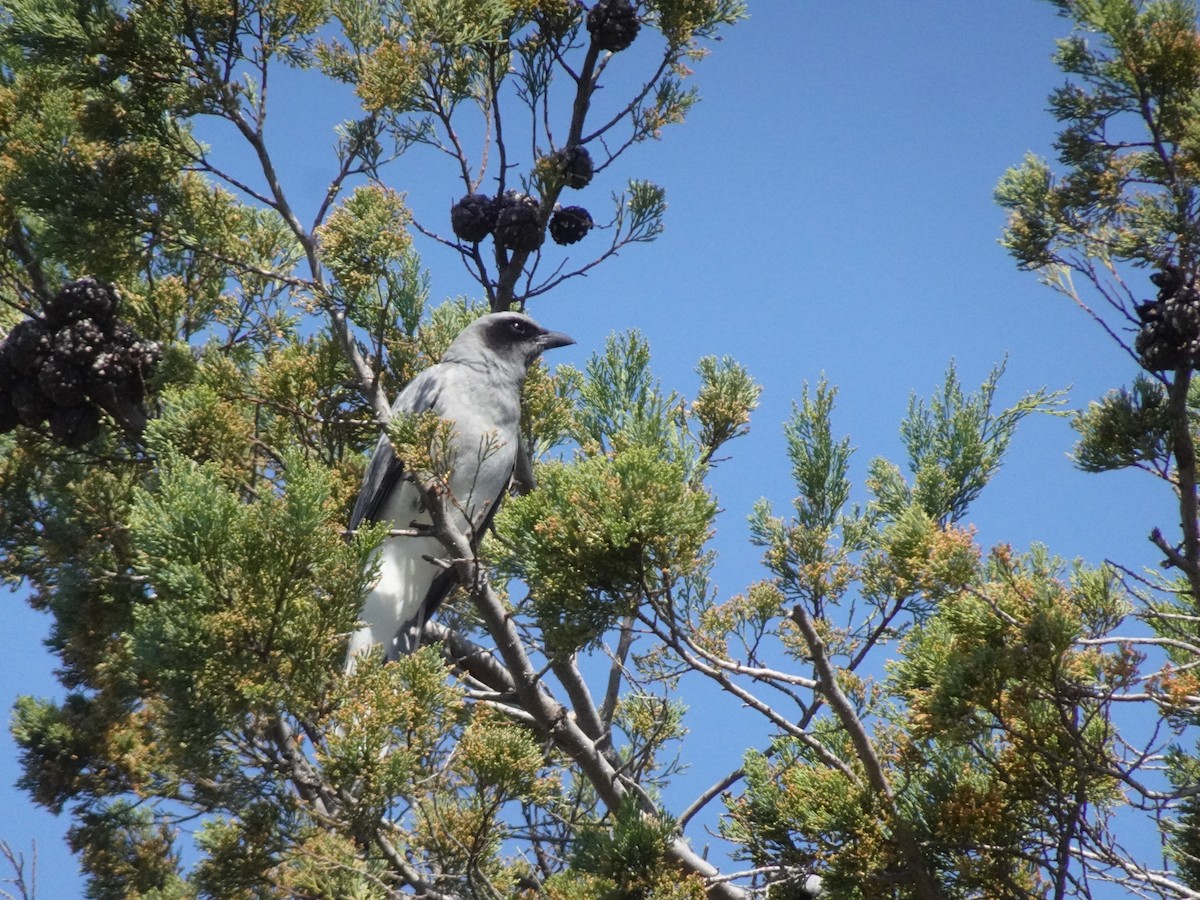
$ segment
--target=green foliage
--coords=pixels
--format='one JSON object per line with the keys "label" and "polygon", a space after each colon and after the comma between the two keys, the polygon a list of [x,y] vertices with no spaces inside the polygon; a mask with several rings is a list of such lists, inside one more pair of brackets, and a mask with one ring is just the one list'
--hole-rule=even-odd
{"label": "green foliage", "polygon": [[163,414],[149,423],[147,439],[153,446],[168,448],[194,461],[213,464],[227,482],[234,482],[250,467],[249,445],[254,426],[246,411],[223,401],[217,388],[203,382],[192,386],[168,389],[162,394]]}
{"label": "green foliage", "polygon": [[559,366],[553,373],[540,361],[532,367],[528,373],[522,400],[522,433],[523,445],[530,450],[531,458],[540,459],[571,436],[574,428],[580,378],[580,372],[568,366]]}
{"label": "green foliage", "polygon": [[[997,470],[1019,421],[1031,412],[1047,410],[1057,403],[1057,395],[1042,391],[1024,396],[1013,407],[994,413],[993,398],[1003,367],[995,368],[978,393],[966,395],[952,366],[940,391],[928,403],[913,396],[901,429],[915,483],[909,487],[896,464],[878,457],[869,465],[867,484],[876,497],[867,511],[849,507],[852,486],[848,475],[852,449],[848,438],[834,439],[832,425],[835,391],[822,380],[811,395],[807,387],[785,430],[797,491],[792,522],[774,516],[765,500],[759,503],[749,521],[754,542],[766,548],[765,564],[780,580],[785,596],[802,598],[821,614],[826,604],[839,602],[853,581],[862,579],[865,597],[881,611],[898,600],[914,611],[927,608],[929,602],[970,579],[975,565],[975,554],[961,533],[947,527],[965,515],[970,505]],[[850,553],[867,551],[861,574],[853,564]]]}
{"label": "green foliage", "polygon": [[900,431],[908,456],[908,468],[913,476],[913,485],[907,485],[894,465],[881,460],[872,461],[870,482],[879,510],[888,516],[896,516],[910,504],[916,504],[929,516],[941,522],[955,522],[962,518],[971,504],[999,469],[1000,463],[1020,421],[1032,412],[1049,412],[1063,402],[1062,392],[1050,392],[1044,389],[1023,396],[1011,407],[995,412],[993,408],[997,384],[1004,371],[1003,364],[995,367],[976,393],[965,394],[953,363],[938,393],[927,403],[913,395]]}
{"label": "green foliage", "polygon": [[33,800],[58,814],[72,797],[89,787],[88,783],[100,773],[88,770],[88,763],[102,737],[103,720],[96,716],[94,706],[81,694],[71,694],[60,704],[27,696],[18,698],[13,710],[11,728],[14,739],[22,749],[21,757],[24,774],[19,784],[31,793]]}
{"label": "green foliage", "polygon": [[[1195,198],[1200,179],[1200,56],[1196,40],[1196,7],[1190,0],[1158,0],[1148,3],[1120,0],[1072,1],[1058,4],[1074,21],[1078,33],[1060,42],[1056,62],[1071,80],[1050,96],[1051,111],[1062,125],[1055,147],[1065,174],[1056,178],[1047,163],[1032,156],[1004,176],[996,192],[997,200],[1011,214],[1002,242],[1023,267],[1036,269],[1060,265],[1086,271],[1090,264],[1121,260],[1156,266],[1175,260],[1191,272],[1200,257]],[[1141,129],[1145,139],[1116,140],[1113,135],[1128,127]]]}
{"label": "green foliage", "polygon": [[[1109,576],[1094,572],[1076,577],[1085,603],[1037,593],[1038,611],[1005,609],[1012,618],[994,636],[1010,644],[1004,660],[1012,660],[1013,627],[1036,628],[1038,642],[1021,637],[1021,654],[1058,647],[1047,656],[1088,698],[1067,716],[1060,708],[1039,717],[1039,703],[1056,706],[1045,672],[1035,676],[1041,687],[1014,704],[1003,667],[994,667],[986,694],[1005,697],[1004,703],[992,702],[982,720],[996,722],[1009,712],[1029,718],[1023,727],[1043,729],[1050,749],[1010,775],[1017,784],[1031,771],[1059,790],[1060,783],[1041,770],[1056,767],[1075,777],[1068,759],[1100,758],[1107,740],[1118,757],[1121,743],[1105,733],[1106,711],[1093,706],[1108,697],[1123,697],[1140,665],[1158,670],[1141,674],[1154,707],[1142,714],[1172,730],[1194,722],[1194,655],[1196,599],[1200,594],[1200,529],[1197,519],[1195,360],[1188,354],[1167,366],[1153,355],[1156,340],[1173,338],[1153,321],[1160,307],[1140,301],[1141,291],[1129,278],[1130,267],[1152,268],[1160,302],[1195,280],[1200,253],[1200,45],[1196,5],[1188,0],[1056,0],[1056,6],[1074,25],[1074,33],[1059,42],[1056,61],[1069,80],[1050,96],[1050,109],[1061,126],[1056,140],[1057,166],[1032,156],[1003,176],[996,198],[1010,213],[1002,241],[1022,267],[1038,269],[1045,281],[1081,306],[1145,367],[1162,375],[1135,378],[1130,388],[1115,389],[1074,416],[1076,465],[1088,473],[1138,468],[1165,482],[1178,502],[1179,537],[1171,538],[1155,527],[1150,536],[1171,572],[1128,573],[1129,608],[1103,585]],[[1194,768],[1192,757],[1170,744],[1174,737],[1149,742],[1168,757],[1175,788],[1158,796],[1138,785],[1127,788],[1152,810],[1170,845],[1181,881],[1195,885],[1194,842],[1183,823],[1192,824],[1192,804],[1183,785]],[[1097,646],[1119,646],[1113,637],[1099,637],[1131,610],[1148,632],[1120,651],[1099,658]],[[1139,769],[1148,752],[1141,748],[1114,769]],[[1081,777],[1077,794],[1106,787],[1095,779]],[[1010,677],[1024,681],[1041,665],[1022,656],[1028,669]],[[1140,331],[1131,349],[1122,334],[1132,324]],[[1094,290],[1098,304],[1074,283],[1077,275]],[[1067,723],[1079,733],[1054,735]],[[1067,651],[1072,640],[1090,649]],[[1034,566],[1021,563],[1021,579]],[[982,664],[989,654],[976,646]],[[961,642],[952,655],[962,661]]]}
{"label": "green foliage", "polygon": [[419,413],[395,415],[388,425],[387,434],[398,457],[404,460],[407,468],[420,478],[435,478],[441,481],[447,481],[457,462],[452,441],[454,431],[452,422],[440,418],[431,410]]}
{"label": "green foliage", "polygon": [[596,641],[608,627],[633,611],[642,592],[666,590],[670,580],[695,570],[716,509],[708,493],[689,484],[683,464],[662,459],[657,446],[632,445],[612,454],[586,457],[568,463],[552,462],[539,467],[539,491],[509,502],[496,522],[499,535],[511,549],[504,566],[529,583],[535,610],[549,647],[567,653]]}
{"label": "green foliage", "polygon": [[704,545],[711,533],[716,504],[700,482],[713,453],[728,440],[744,434],[759,391],[743,368],[730,360],[705,359],[698,367],[703,383],[691,408],[676,393],[665,394],[650,370],[650,348],[636,332],[610,337],[603,352],[592,355],[583,374],[562,366],[557,374],[553,416],[545,416],[546,424],[571,433],[582,447],[573,460],[552,460],[538,467],[538,491],[508,500],[495,524],[503,546],[503,570],[528,582],[534,609],[549,645],[561,653],[592,645],[611,626],[633,612],[644,597],[664,597],[704,571]]}
{"label": "green foliage", "polygon": [[642,180],[631,180],[628,184],[626,193],[620,199],[623,203],[618,207],[617,224],[624,225],[628,216],[628,228],[633,240],[643,242],[652,240],[662,232],[666,208],[665,189],[651,182]]}
{"label": "green foliage", "polygon": [[996,188],[996,200],[1002,207],[1011,210],[1002,242],[1023,268],[1038,269],[1051,265],[1055,261],[1051,248],[1056,239],[1061,204],[1057,202],[1051,169],[1044,160],[1032,154],[1027,154],[1022,166],[1007,170]]}
{"label": "green foliage", "polygon": [[397,666],[381,666],[378,660],[364,661],[342,689],[344,699],[333,711],[327,745],[318,757],[324,775],[335,788],[352,792],[355,801],[348,813],[352,834],[364,839],[399,798],[412,798],[422,793],[418,786],[456,730],[462,710],[461,693],[446,682],[444,666],[433,651],[426,649],[402,659]]}
{"label": "green foliage", "polygon": [[792,463],[792,478],[800,492],[794,504],[798,523],[807,528],[832,528],[838,520],[849,498],[848,464],[852,451],[848,437],[835,441],[832,436],[831,415],[837,391],[822,379],[818,384],[814,395],[810,396],[806,383],[800,407],[794,407],[792,417],[785,427],[789,457]]}
{"label": "green foliage", "polygon": [[632,797],[627,797],[615,812],[608,827],[593,826],[580,829],[571,860],[572,871],[595,878],[584,895],[609,900],[697,900],[704,896],[703,886],[696,881],[671,877],[665,861],[667,845],[674,831],[674,822],[644,815]]}
{"label": "green foliage", "polygon": [[757,407],[761,389],[753,380],[747,370],[730,357],[717,358],[710,356],[701,359],[697,366],[697,371],[701,378],[701,386],[689,412],[700,425],[699,442],[706,458],[711,458],[714,452],[727,441],[748,433],[751,412]]}
{"label": "green foliage", "polygon": [[1188,792],[1180,804],[1173,820],[1167,823],[1166,831],[1169,838],[1168,853],[1175,862],[1185,884],[1194,889],[1200,884],[1200,805],[1191,790],[1200,781],[1200,757],[1194,752],[1188,753],[1179,747],[1173,747],[1167,756],[1168,772],[1173,787]]}
{"label": "green foliage", "polygon": [[659,448],[671,458],[677,459],[682,452],[683,440],[674,414],[681,401],[674,393],[664,396],[650,369],[650,347],[635,331],[609,337],[603,353],[595,353],[589,360],[584,377],[579,385],[575,437],[588,453],[615,453],[633,444]]}
{"label": "green foliage", "polygon": [[979,553],[969,534],[961,530],[940,526],[919,507],[915,505],[909,507],[895,520],[884,525],[872,547],[864,555],[861,579],[864,594],[882,605],[899,598],[909,598],[909,609],[922,616],[946,597],[972,583],[978,575]]}
{"label": "green foliage", "polygon": [[[336,279],[352,312],[367,299],[368,290],[384,291],[399,288],[395,270],[404,262],[412,243],[407,228],[411,217],[398,193],[376,185],[358,187],[340,206],[335,209],[317,232],[321,243],[324,261]],[[413,309],[418,319],[421,312]]]}
{"label": "green foliage", "polygon": [[[993,411],[999,367],[976,395],[965,394],[952,367],[932,402],[913,399],[901,428],[916,483],[910,488],[892,462],[873,460],[867,481],[877,499],[864,511],[851,507],[850,442],[832,435],[833,391],[822,382],[798,404],[786,429],[798,495],[791,520],[774,516],[764,500],[749,522],[773,578],[701,618],[716,647],[732,654],[736,635],[754,660],[774,630],[783,649],[799,662],[826,659],[837,693],[816,682],[817,702],[800,704],[799,719],[809,726],[744,759],[745,791],[726,798],[725,833],[755,865],[778,864],[779,891],[785,896],[815,870],[833,897],[921,896],[905,831],[921,849],[920,861],[947,896],[979,896],[1004,883],[1014,896],[1038,896],[1044,872],[1069,863],[1046,858],[1047,837],[1075,828],[1082,809],[1103,827],[1120,796],[1110,772],[1118,745],[1108,697],[1137,685],[1139,655],[1103,641],[1132,609],[1112,570],[1066,566],[1039,549],[1023,558],[999,547],[984,566],[970,530],[956,525],[998,466],[1021,418],[1052,406],[1057,396],[1043,392],[1025,396],[1011,410]],[[888,658],[889,676],[880,682],[863,670],[874,652]],[[792,624],[806,617],[815,634],[792,632]]]}
{"label": "green foliage", "polygon": [[672,46],[685,47],[693,43],[696,37],[713,37],[721,26],[731,25],[747,15],[746,5],[738,0],[654,0],[647,5],[658,26]]}
{"label": "green foliage", "polygon": [[118,801],[109,805],[85,812],[69,833],[68,840],[81,857],[81,867],[92,877],[84,895],[91,900],[124,900],[143,897],[182,898],[187,896],[179,871],[179,859],[172,849],[172,837],[166,824],[156,825],[150,812],[123,801]]}
{"label": "green foliage", "polygon": [[[804,758],[803,747],[792,742],[778,742],[774,748],[773,759],[759,751],[748,751],[743,760],[746,779],[745,790],[736,798],[725,798],[731,817],[722,825],[729,836],[744,848],[749,859],[758,861],[777,860],[786,865],[812,866],[819,855],[833,849],[827,841],[836,841],[838,833],[852,832],[863,819],[865,799],[852,780],[842,773],[823,766],[810,765]],[[802,835],[820,836],[821,842],[811,853],[804,851],[796,840]]]}
{"label": "green foliage", "polygon": [[1084,471],[1100,472],[1142,465],[1162,465],[1169,457],[1167,446],[1171,428],[1171,419],[1164,390],[1159,383],[1140,375],[1134,381],[1131,389],[1120,389],[1109,392],[1101,401],[1092,401],[1087,410],[1077,413],[1071,423],[1080,436],[1076,445],[1074,457],[1077,465]]}
{"label": "green foliage", "polygon": [[[1121,795],[1109,762],[1116,734],[1104,697],[1136,682],[1131,657],[1119,648],[1109,653],[1081,641],[1110,631],[1128,610],[1127,601],[1110,570],[1088,571],[1076,565],[1067,579],[1064,565],[1038,548],[1025,558],[1012,557],[1002,548],[993,553],[986,580],[976,588],[947,597],[923,630],[912,635],[903,659],[891,666],[896,686],[909,705],[912,762],[944,772],[951,779],[933,795],[939,806],[926,818],[937,828],[974,831],[967,845],[986,846],[997,840],[1026,845],[1038,833],[1058,833],[1085,806],[1104,822]],[[1012,863],[984,852],[958,871],[960,883],[969,875],[995,879]],[[970,764],[977,770],[973,778],[961,784],[957,773]],[[986,748],[980,757],[969,763],[962,748]],[[1026,883],[1019,864],[1007,877]]]}
{"label": "green foliage", "polygon": [[[1046,835],[1062,833],[1083,805],[1104,821],[1120,795],[1108,768],[1115,730],[1102,695],[1134,683],[1132,660],[1124,651],[1081,646],[1081,639],[1109,633],[1128,608],[1111,571],[1070,570],[1040,551],[1020,560],[997,550],[986,572],[974,564],[974,548],[946,532],[955,577],[929,593],[932,613],[895,648],[889,681],[876,689],[887,698],[875,707],[881,720],[872,733],[886,779],[897,788],[897,811],[927,849],[927,861],[948,896],[975,897],[1005,883],[1016,896],[1036,896],[1040,877],[1034,864]],[[919,896],[907,883],[908,864],[890,813],[870,785],[844,718],[820,718],[804,739],[780,739],[765,753],[751,752],[744,758],[745,790],[724,800],[730,815],[722,827],[752,863],[774,862],[790,874],[820,871],[824,889],[840,897]],[[904,567],[906,545],[933,525],[927,517],[894,524],[887,552],[874,549],[864,577],[873,581]],[[838,673],[845,691],[854,689],[854,678],[845,670]]]}
{"label": "green foliage", "polygon": [[286,706],[305,710],[317,703],[331,668],[342,647],[328,639],[329,632],[349,630],[368,585],[367,561],[374,545],[369,539],[344,544],[339,530],[340,511],[330,504],[329,475],[317,465],[292,452],[281,460],[288,482],[278,494],[269,482],[261,483],[259,500],[248,504],[222,480],[216,467],[183,458],[170,445],[159,445],[158,485],[136,495],[130,515],[131,532],[139,554],[138,567],[153,592],[150,601],[136,609],[132,634],[132,663],[141,676],[161,691],[174,729],[209,739],[245,714]]}
{"label": "green foliage", "polygon": [[6,136],[0,169],[6,216],[23,215],[37,253],[108,280],[127,277],[140,258],[139,240],[153,225],[154,216],[177,203],[176,173],[187,162],[180,145],[182,135],[173,114],[185,100],[186,88],[160,79],[154,83],[123,78],[132,68],[153,67],[170,48],[152,43],[134,22],[152,15],[127,18],[107,6],[20,2],[6,5],[7,33],[0,55],[10,75],[0,87],[0,116]]}
{"label": "green foliage", "polygon": [[[990,729],[994,722],[1027,716],[1042,726],[1056,718],[1044,711],[1041,704],[1054,699],[1062,681],[1072,680],[1082,684],[1121,676],[1105,667],[1120,662],[1097,651],[1075,649],[1080,638],[1106,633],[1128,608],[1110,571],[1099,580],[1078,569],[1070,583],[1062,583],[1062,562],[1048,558],[1042,547],[1024,559],[1011,557],[1001,548],[991,557],[989,579],[979,591],[961,592],[946,598],[927,627],[913,637],[913,646],[895,669],[898,687],[911,703],[920,734],[925,722],[939,734],[960,729]],[[1005,728],[1030,739],[1037,733],[1004,723]],[[1104,719],[1094,717],[1091,721],[1099,728]]]}
{"label": "green foliage", "polygon": [[459,746],[461,774],[487,799],[499,800],[532,796],[543,787],[538,781],[544,764],[543,753],[533,735],[526,729],[500,719],[481,714],[468,727]]}
{"label": "green foliage", "polygon": [[790,521],[774,516],[767,500],[758,501],[749,519],[752,542],[765,548],[764,563],[775,577],[773,584],[781,597],[787,600],[802,599],[818,611],[840,600],[854,576],[849,557],[850,552],[862,548],[866,525],[855,510],[847,514],[844,508],[850,492],[847,470],[851,449],[848,439],[833,440],[832,433],[833,390],[822,381],[811,398],[806,385],[804,398],[785,427],[798,495],[793,502],[795,517]]}
{"label": "green foliage", "polygon": [[195,871],[194,882],[201,897],[268,897],[281,895],[272,884],[272,872],[286,843],[283,836],[289,823],[282,821],[284,811],[272,803],[259,801],[248,805],[234,818],[217,817],[205,822],[196,837],[196,846],[205,854]]}

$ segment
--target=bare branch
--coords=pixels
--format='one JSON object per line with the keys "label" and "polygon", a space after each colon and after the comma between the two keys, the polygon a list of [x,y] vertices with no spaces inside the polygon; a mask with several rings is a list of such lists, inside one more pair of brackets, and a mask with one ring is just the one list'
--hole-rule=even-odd
{"label": "bare branch", "polygon": [[791,618],[798,626],[809,648],[818,677],[819,690],[825,695],[831,707],[849,736],[872,787],[880,796],[888,811],[898,844],[908,864],[914,886],[921,896],[929,900],[940,898],[941,892],[929,871],[924,855],[911,829],[898,807],[895,795],[868,733],[849,700],[842,691],[835,671],[829,659],[824,642],[807,612],[801,604],[792,607]]}

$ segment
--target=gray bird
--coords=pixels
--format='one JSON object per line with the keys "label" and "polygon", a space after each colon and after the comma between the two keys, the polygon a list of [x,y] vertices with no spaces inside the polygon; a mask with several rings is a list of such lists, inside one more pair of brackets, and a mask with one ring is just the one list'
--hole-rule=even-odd
{"label": "gray bird", "polygon": [[[439,363],[422,372],[405,387],[393,405],[393,413],[419,413],[430,410],[453,423],[448,456],[452,459],[447,508],[455,525],[467,535],[473,548],[490,522],[510,483],[519,455],[520,394],[529,368],[543,351],[575,343],[568,335],[546,330],[524,314],[507,312],[485,315],[459,332]],[[436,537],[424,535],[387,537],[378,552],[379,576],[359,615],[364,624],[350,639],[346,670],[352,673],[360,655],[381,644],[389,661],[416,649],[425,623],[456,585],[453,573],[429,561],[444,556],[444,547]],[[405,476],[405,467],[385,434],[378,442],[351,515],[351,530],[366,522],[388,522],[397,530],[432,524],[416,486]]]}

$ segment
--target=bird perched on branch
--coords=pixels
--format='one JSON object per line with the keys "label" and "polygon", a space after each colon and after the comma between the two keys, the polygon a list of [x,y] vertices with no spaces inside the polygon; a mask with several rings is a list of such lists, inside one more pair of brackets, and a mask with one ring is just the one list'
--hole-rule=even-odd
{"label": "bird perched on branch", "polygon": [[[523,313],[503,312],[482,316],[457,335],[438,364],[418,374],[403,390],[392,407],[393,414],[417,414],[430,411],[451,424],[444,452],[449,472],[446,506],[451,521],[476,546],[509,486],[519,455],[520,395],[528,370],[543,351],[575,343],[568,335],[546,330]],[[425,623],[456,585],[455,574],[433,561],[445,555],[441,540],[427,533],[432,521],[416,484],[385,433],[377,443],[351,516],[351,530],[370,522],[389,522],[394,530],[410,532],[386,537],[378,552],[379,576],[359,615],[364,624],[350,639],[346,667],[352,673],[360,655],[381,644],[389,661],[417,649]]]}

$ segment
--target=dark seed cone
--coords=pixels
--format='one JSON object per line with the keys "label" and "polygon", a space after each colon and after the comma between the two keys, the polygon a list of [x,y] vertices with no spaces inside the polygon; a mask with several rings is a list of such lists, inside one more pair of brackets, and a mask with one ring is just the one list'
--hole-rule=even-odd
{"label": "dark seed cone", "polygon": [[543,34],[552,38],[561,38],[574,26],[579,22],[584,11],[582,0],[568,0],[559,7],[549,4],[538,4],[534,16],[535,20]]}
{"label": "dark seed cone", "polygon": [[52,336],[41,319],[31,318],[23,320],[15,325],[5,340],[0,345],[0,354],[6,357],[10,366],[18,373],[34,373],[50,354],[52,343]]}
{"label": "dark seed cone", "polygon": [[1160,291],[1160,300],[1166,296],[1175,294],[1184,284],[1184,277],[1182,272],[1177,266],[1167,265],[1160,271],[1150,275],[1150,280]]}
{"label": "dark seed cone", "polygon": [[12,430],[18,424],[37,428],[48,421],[53,438],[65,446],[76,449],[99,435],[101,408],[129,431],[140,431],[146,426],[145,381],[152,373],[162,353],[159,343],[140,338],[129,326],[115,319],[118,297],[114,288],[83,278],[64,287],[46,306],[46,318],[29,318],[17,324],[0,346],[0,433]]}
{"label": "dark seed cone", "polygon": [[22,375],[13,383],[11,391],[11,402],[17,414],[19,423],[28,427],[36,427],[42,424],[56,407],[52,400],[43,393],[36,377],[29,375]]}
{"label": "dark seed cone", "polygon": [[0,353],[0,434],[6,433],[13,430],[19,423],[19,417],[12,401],[12,388],[17,376],[9,364],[5,356]]}
{"label": "dark seed cone", "polygon": [[103,383],[93,387],[89,395],[94,404],[105,411],[121,426],[134,433],[140,433],[145,427],[147,420],[146,413],[143,405],[144,391],[140,383]]}
{"label": "dark seed cone", "polygon": [[586,148],[578,145],[574,145],[557,151],[555,158],[565,186],[576,190],[584,188],[591,182],[594,172],[594,166],[590,154]]}
{"label": "dark seed cone", "polygon": [[593,40],[601,50],[618,52],[629,47],[637,36],[640,26],[635,9],[629,0],[600,0],[589,10],[587,18],[587,28]]}
{"label": "dark seed cone", "polygon": [[142,404],[145,393],[145,379],[151,375],[160,357],[161,349],[157,343],[139,338],[127,326],[118,325],[112,340],[96,358],[91,367],[92,381],[89,391],[90,398],[128,430],[139,432],[145,427],[146,417]]}
{"label": "dark seed cone", "polygon": [[464,196],[451,207],[451,224],[454,234],[462,240],[474,243],[481,241],[492,232],[496,224],[498,210],[496,201],[488,195],[475,193]]}
{"label": "dark seed cone", "polygon": [[96,437],[100,431],[100,414],[94,405],[86,403],[75,406],[58,407],[49,415],[49,425],[51,433],[58,442],[69,448],[76,449],[83,446]]}
{"label": "dark seed cone", "polygon": [[93,374],[98,381],[115,383],[133,380],[140,384],[151,375],[161,355],[161,349],[158,343],[140,338],[126,325],[118,324],[111,339],[101,350],[92,363]]}
{"label": "dark seed cone", "polygon": [[37,380],[40,389],[56,406],[67,407],[87,403],[91,377],[90,364],[78,365],[68,358],[52,355],[39,370]]}
{"label": "dark seed cone", "polygon": [[1142,325],[1133,345],[1143,367],[1151,371],[1167,371],[1190,365],[1194,367],[1200,365],[1200,291],[1185,281],[1183,273],[1175,267],[1168,267],[1150,278],[1160,289],[1157,300],[1140,304],[1136,309]]}
{"label": "dark seed cone", "polygon": [[12,404],[11,395],[7,394],[0,394],[0,434],[8,433],[15,429],[20,422],[19,416],[16,409]]}
{"label": "dark seed cone", "polygon": [[108,340],[100,326],[93,319],[83,319],[71,323],[58,330],[54,335],[51,353],[51,359],[60,359],[69,364],[89,367]]}
{"label": "dark seed cone", "polygon": [[574,244],[583,238],[593,226],[593,221],[587,210],[578,206],[569,206],[555,211],[549,222],[549,229],[551,237],[557,244],[564,245]]}
{"label": "dark seed cone", "polygon": [[538,204],[533,198],[513,192],[507,192],[503,199],[493,236],[500,246],[511,250],[531,252],[538,249],[544,241],[544,231],[538,219]]}
{"label": "dark seed cone", "polygon": [[57,330],[70,322],[91,318],[103,330],[107,331],[114,324],[119,298],[116,289],[108,285],[103,285],[91,278],[81,278],[64,286],[45,307],[46,319],[52,330]]}

